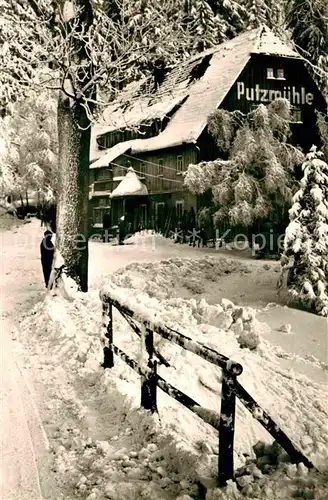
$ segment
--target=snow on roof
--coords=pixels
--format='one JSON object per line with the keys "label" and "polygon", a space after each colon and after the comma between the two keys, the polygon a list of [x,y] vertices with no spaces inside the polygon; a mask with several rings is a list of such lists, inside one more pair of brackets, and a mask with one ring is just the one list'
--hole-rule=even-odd
{"label": "snow on roof", "polygon": [[[102,132],[116,129],[113,120],[117,117],[119,123],[132,124],[136,125],[146,119],[152,119],[164,116],[180,103],[180,107],[176,110],[165,129],[159,135],[146,139],[136,139],[130,142],[134,154],[177,146],[186,143],[195,143],[206,126],[209,115],[218,108],[254,53],[258,54],[277,55],[284,57],[299,57],[297,54],[265,27],[255,29],[245,32],[231,40],[195,56],[174,68],[166,77],[164,81],[152,98],[142,98],[136,101],[127,109],[122,106],[113,113],[113,107],[108,108],[104,115],[104,119],[110,116],[111,123]],[[194,78],[193,73],[197,67],[206,61],[206,57],[210,58],[203,74],[200,78]]]}
{"label": "snow on roof", "polygon": [[148,195],[148,191],[146,185],[142,184],[135,172],[133,168],[134,167],[130,167],[126,175],[117,187],[118,188],[114,189],[110,197],[114,198],[126,196],[143,196]]}
{"label": "snow on roof", "polygon": [[284,57],[300,58],[299,54],[293,50],[285,43],[270,30],[264,26],[260,33],[256,44],[252,52],[261,54],[274,55]]}
{"label": "snow on roof", "polygon": [[100,158],[90,165],[91,170],[92,169],[101,168],[107,166],[118,157],[125,153],[130,149],[131,149],[131,143],[134,141],[127,141],[125,142],[116,144],[112,148],[105,150],[103,150],[104,154],[102,154]]}
{"label": "snow on roof", "polygon": [[133,153],[139,153],[147,151],[157,150],[180,145],[184,143],[195,143],[207,124],[208,116],[220,105],[250,58],[250,50],[253,45],[255,32],[248,32],[218,47],[214,50],[208,67],[203,76],[190,86],[188,98],[173,116],[165,129],[157,136],[147,139],[139,139],[134,142],[132,149]]}
{"label": "snow on roof", "polygon": [[152,104],[149,98],[142,98],[133,102],[131,106],[125,111],[124,108],[119,108],[112,112],[107,108],[105,112],[105,118],[108,117],[106,121],[109,125],[102,127],[101,132],[97,135],[102,135],[109,132],[130,127],[131,128],[136,127],[143,122],[151,122],[156,119],[162,120],[177,106],[183,101],[187,94],[188,90],[185,85],[181,88],[175,89],[174,95],[170,94],[165,96],[159,101]]}

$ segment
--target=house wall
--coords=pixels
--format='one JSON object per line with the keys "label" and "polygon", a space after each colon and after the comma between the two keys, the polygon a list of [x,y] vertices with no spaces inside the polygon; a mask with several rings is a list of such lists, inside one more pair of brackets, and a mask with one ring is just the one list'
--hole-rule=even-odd
{"label": "house wall", "polygon": [[[314,81],[309,74],[301,60],[289,58],[283,58],[254,54],[230,90],[220,107],[232,111],[239,110],[246,114],[259,104],[267,105],[278,97],[286,97],[295,109],[295,118],[298,122],[291,125],[293,136],[293,142],[307,151],[313,144],[318,144],[319,138],[316,127],[316,110],[326,112],[327,104]],[[267,71],[269,67],[273,69],[273,78],[268,78]],[[284,78],[278,78],[278,70],[283,70]],[[301,120],[297,120],[300,116]]]}
{"label": "house wall", "polygon": [[[179,191],[183,190],[183,180],[182,171],[186,171],[190,163],[197,163],[198,159],[198,152],[196,146],[182,146],[178,148],[173,148],[141,154],[129,155],[123,155],[115,160],[111,165],[113,169],[114,187],[115,188],[120,179],[116,179],[125,175],[128,167],[132,166],[136,172],[146,185],[149,193],[150,194]],[[178,157],[182,158],[182,164],[179,162]]]}
{"label": "house wall", "polygon": [[95,169],[91,168],[89,172],[89,182],[90,186],[89,199],[89,227],[92,234],[94,227],[99,228],[102,224],[105,213],[109,213],[111,204],[109,195],[112,189],[112,171],[107,167],[103,168]]}
{"label": "house wall", "polygon": [[[175,217],[183,211],[189,211],[211,203],[211,197],[207,193],[202,197],[197,198],[185,190],[183,184],[183,177],[180,170],[185,171],[189,164],[195,164],[201,161],[209,161],[221,156],[211,135],[205,129],[195,145],[183,145],[179,147],[132,155],[125,154],[115,160],[105,169],[90,169],[90,183],[94,183],[95,191],[106,191],[115,189],[126,174],[131,165],[147,187],[149,195],[146,209],[148,223],[158,224],[158,219],[169,218],[173,211]],[[262,103],[266,105],[278,97],[288,98],[293,106],[295,123],[291,124],[294,144],[299,145],[306,151],[314,144],[318,144],[319,140],[316,128],[316,109],[325,113],[328,105],[301,60],[254,54],[231,88],[220,107],[232,111],[239,110],[246,114]],[[102,196],[92,198],[90,203],[93,220],[96,216],[98,222],[105,202]],[[268,69],[272,70],[271,75],[268,74]]]}
{"label": "house wall", "polygon": [[[189,164],[199,162],[199,150],[194,146],[183,146],[159,151],[135,155],[121,155],[107,167],[96,169],[90,169],[90,185],[93,184],[94,191],[97,191],[97,196],[92,196],[90,200],[90,225],[99,224],[104,214],[109,208],[111,204],[107,190],[113,191],[125,176],[128,168],[132,166],[142,182],[146,185],[149,193],[147,207],[141,209],[147,212],[147,227],[162,227],[164,219],[182,217],[184,213],[197,208],[197,198],[184,188],[182,172],[187,170]],[[123,209],[117,200],[112,207],[112,225],[116,224]],[[137,201],[134,206],[135,212],[139,210]],[[105,192],[104,196],[100,196],[101,191]],[[158,226],[158,219],[162,220]],[[144,205],[144,199],[141,204]]]}

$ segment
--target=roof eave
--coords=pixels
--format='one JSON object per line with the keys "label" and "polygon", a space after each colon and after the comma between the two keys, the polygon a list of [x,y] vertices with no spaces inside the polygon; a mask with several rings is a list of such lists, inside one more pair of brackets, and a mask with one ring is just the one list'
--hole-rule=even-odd
{"label": "roof eave", "polygon": [[266,56],[283,58],[290,59],[295,59],[302,60],[302,57],[299,55],[295,53],[295,55],[278,54],[276,53],[266,52],[258,50],[257,52],[256,50],[251,52],[250,51],[250,55],[262,55]]}

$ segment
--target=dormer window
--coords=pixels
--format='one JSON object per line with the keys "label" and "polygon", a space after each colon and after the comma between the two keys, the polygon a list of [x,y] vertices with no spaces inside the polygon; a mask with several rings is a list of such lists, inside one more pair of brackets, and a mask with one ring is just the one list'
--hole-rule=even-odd
{"label": "dormer window", "polygon": [[274,73],[274,69],[272,68],[267,68],[267,79],[273,79],[275,78]]}
{"label": "dormer window", "polygon": [[281,68],[277,70],[277,79],[281,80],[285,80],[284,69]]}

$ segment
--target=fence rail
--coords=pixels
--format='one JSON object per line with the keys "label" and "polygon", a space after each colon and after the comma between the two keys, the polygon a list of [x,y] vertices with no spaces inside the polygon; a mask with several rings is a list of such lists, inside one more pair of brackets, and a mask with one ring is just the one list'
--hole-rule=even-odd
{"label": "fence rail", "polygon": [[[157,387],[186,407],[219,432],[219,457],[218,486],[225,486],[228,480],[234,479],[234,467],[233,452],[235,421],[236,397],[250,411],[253,416],[272,436],[288,454],[292,462],[297,463],[303,462],[308,468],[313,468],[313,464],[302,453],[264,410],[260,406],[236,379],[243,371],[243,366],[212,349],[166,326],[154,324],[140,317],[132,310],[113,298],[107,293],[103,298],[103,327],[105,331],[104,359],[103,368],[114,368],[114,354],[118,356],[141,376],[141,406],[153,412],[157,411]],[[163,355],[154,348],[154,332],[169,341],[178,345],[222,369],[221,409],[219,413],[203,407],[189,396],[170,384],[157,373],[157,364],[170,365]],[[139,337],[148,355],[147,366],[141,366],[114,344],[113,335],[113,307],[119,311],[123,317]],[[137,323],[141,323],[142,329]]]}

